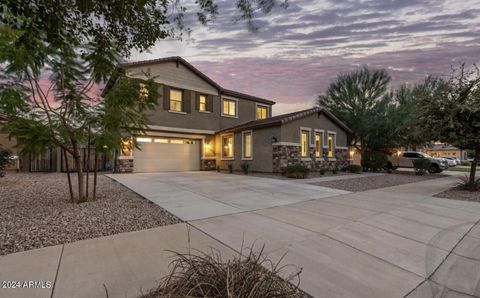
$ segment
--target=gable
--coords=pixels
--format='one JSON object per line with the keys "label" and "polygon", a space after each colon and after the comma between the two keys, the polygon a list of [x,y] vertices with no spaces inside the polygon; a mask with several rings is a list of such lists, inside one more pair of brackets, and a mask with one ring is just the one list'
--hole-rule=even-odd
{"label": "gable", "polygon": [[169,61],[154,64],[126,66],[125,69],[126,75],[133,78],[146,79],[145,72],[149,72],[156,82],[178,88],[191,90],[214,95],[218,95],[219,91],[217,88],[181,63]]}

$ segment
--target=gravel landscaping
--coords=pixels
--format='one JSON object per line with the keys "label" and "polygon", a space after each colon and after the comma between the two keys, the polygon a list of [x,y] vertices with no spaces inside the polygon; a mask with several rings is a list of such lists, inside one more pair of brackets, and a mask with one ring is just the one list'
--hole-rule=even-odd
{"label": "gravel landscaping", "polygon": [[358,178],[347,179],[343,180],[327,181],[323,182],[313,183],[311,184],[327,187],[339,189],[353,192],[357,192],[393,186],[411,183],[418,182],[426,180],[440,178],[445,177],[445,175],[437,174],[431,175],[427,174],[422,176],[417,176],[412,172],[393,172],[395,173],[386,174],[378,176],[373,177],[362,177],[360,173]]}
{"label": "gravel landscaping", "polygon": [[470,191],[456,188],[452,188],[452,189],[445,191],[435,195],[435,197],[450,199],[461,200],[469,201],[480,202],[480,191]]}
{"label": "gravel landscaping", "polygon": [[[9,173],[0,180],[0,255],[71,242],[86,239],[151,228],[178,223],[180,220],[157,205],[142,198],[120,184],[103,175],[98,175],[97,201],[78,204],[72,204],[69,197],[66,174],[62,173]],[[75,174],[71,177],[76,178]]]}

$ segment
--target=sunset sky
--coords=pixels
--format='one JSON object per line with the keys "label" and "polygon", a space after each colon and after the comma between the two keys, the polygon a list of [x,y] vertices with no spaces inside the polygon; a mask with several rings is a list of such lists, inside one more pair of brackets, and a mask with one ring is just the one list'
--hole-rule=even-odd
{"label": "sunset sky", "polygon": [[259,16],[255,21],[259,28],[258,32],[249,32],[244,23],[232,21],[236,15],[234,0],[219,1],[219,15],[214,23],[204,27],[192,21],[193,14],[187,15],[186,22],[194,30],[189,38],[182,41],[172,40],[161,41],[148,53],[135,53],[130,60],[141,60],[172,56],[182,56],[224,87],[275,100],[274,114],[311,107],[317,95],[325,91],[330,82],[340,73],[350,71],[361,65],[387,69],[393,78],[392,87],[405,83],[412,84],[422,79],[428,74],[440,75],[449,73],[452,65],[463,61],[470,63],[480,62],[480,0],[445,1],[441,0],[370,0],[364,1],[348,0],[332,1],[291,0],[288,9],[277,8],[267,16]]}

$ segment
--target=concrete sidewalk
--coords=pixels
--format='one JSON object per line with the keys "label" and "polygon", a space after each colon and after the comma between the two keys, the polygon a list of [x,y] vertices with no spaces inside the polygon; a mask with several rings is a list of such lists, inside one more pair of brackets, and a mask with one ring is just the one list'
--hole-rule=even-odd
{"label": "concrete sidewalk", "polygon": [[216,249],[227,257],[232,256],[232,251],[218,242],[195,229],[190,229],[186,223],[174,225],[92,239],[2,256],[0,258],[0,281],[48,281],[55,284],[53,288],[37,289],[0,289],[0,297],[4,298],[37,297],[90,297],[107,297],[107,290],[109,297],[136,297],[159,285],[159,280],[169,272],[169,264],[174,254],[167,250],[173,250],[177,252],[187,252],[189,248],[208,251],[212,248]]}

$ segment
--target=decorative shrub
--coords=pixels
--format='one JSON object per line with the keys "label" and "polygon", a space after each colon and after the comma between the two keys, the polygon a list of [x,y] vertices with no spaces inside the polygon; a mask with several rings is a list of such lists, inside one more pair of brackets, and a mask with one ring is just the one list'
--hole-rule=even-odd
{"label": "decorative shrub", "polygon": [[229,173],[233,173],[233,166],[234,165],[230,164],[228,166]]}
{"label": "decorative shrub", "polygon": [[338,172],[338,168],[335,164],[332,168],[332,174],[337,174]]}
{"label": "decorative shrub", "polygon": [[4,171],[7,166],[8,165],[12,162],[11,157],[11,151],[4,149],[0,148],[0,177],[2,177],[6,174],[5,173]]}
{"label": "decorative shrub", "polygon": [[299,179],[306,178],[308,175],[310,170],[309,169],[309,168],[301,164],[297,164],[293,165],[290,165],[286,167],[285,172],[287,177],[292,178],[301,178]]}
{"label": "decorative shrub", "polygon": [[247,163],[242,163],[240,166],[245,175],[247,175],[249,172],[249,164]]}
{"label": "decorative shrub", "polygon": [[323,167],[319,169],[320,176],[321,175],[325,175],[326,169],[325,171],[325,167],[324,169]]}
{"label": "decorative shrub", "polygon": [[362,167],[367,171],[377,172],[387,167],[388,159],[387,155],[385,153],[377,151],[367,151],[369,152],[365,152],[364,156],[362,158]]}
{"label": "decorative shrub", "polygon": [[[300,279],[301,269],[291,265],[292,269],[287,271],[288,267],[268,259],[263,253],[263,247],[258,253],[254,253],[252,248],[248,254],[235,255],[231,260],[223,260],[220,253],[213,249],[208,253],[194,251],[184,254],[173,252],[175,256],[169,267],[171,271],[168,275],[161,279],[159,287],[146,295],[141,298],[152,298],[199,297],[226,298],[237,297],[272,298],[282,297],[297,298],[305,298],[310,297],[298,289]],[[284,280],[279,275],[288,276]]]}
{"label": "decorative shrub", "polygon": [[413,165],[415,173],[415,175],[424,175],[428,170],[431,164],[430,160],[425,158],[421,158],[423,159],[414,159],[413,161]]}
{"label": "decorative shrub", "polygon": [[347,168],[348,172],[353,173],[359,174],[361,173],[363,169],[362,166],[354,164],[349,164]]}

